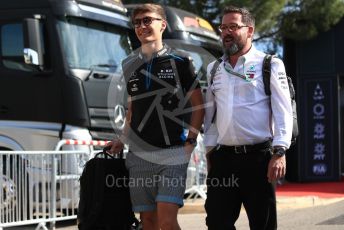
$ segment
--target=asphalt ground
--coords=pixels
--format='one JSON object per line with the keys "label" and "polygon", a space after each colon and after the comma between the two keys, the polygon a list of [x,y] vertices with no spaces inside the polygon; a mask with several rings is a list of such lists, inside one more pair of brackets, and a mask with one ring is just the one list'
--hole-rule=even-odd
{"label": "asphalt ground", "polygon": [[[340,182],[300,183],[287,183],[277,186],[277,206],[280,226],[279,229],[289,229],[294,230],[299,229],[338,230],[344,230],[344,178]],[[185,200],[185,205],[180,210],[178,217],[179,222],[182,229],[191,230],[201,230],[206,229],[205,220],[204,199],[200,198]],[[76,220],[59,222],[55,225],[57,230],[77,230]],[[237,229],[249,229],[246,214],[243,208],[237,223]],[[39,230],[35,224],[30,226],[6,228],[4,230]]]}
{"label": "asphalt ground", "polygon": [[[320,198],[315,196],[293,197],[289,197],[277,196],[277,204],[279,225],[279,229],[302,230],[314,229],[319,230],[344,230],[344,197],[330,198]],[[204,200],[199,198],[192,201],[186,202],[184,207],[179,211],[178,220],[182,230],[203,230],[207,229],[205,222],[206,214],[204,210]],[[57,230],[78,230],[75,220],[68,221],[59,222],[55,225]],[[249,229],[247,217],[244,209],[242,209],[241,213],[236,225],[238,230],[244,230]],[[37,229],[37,225],[7,228],[3,230],[38,230],[43,228]]]}

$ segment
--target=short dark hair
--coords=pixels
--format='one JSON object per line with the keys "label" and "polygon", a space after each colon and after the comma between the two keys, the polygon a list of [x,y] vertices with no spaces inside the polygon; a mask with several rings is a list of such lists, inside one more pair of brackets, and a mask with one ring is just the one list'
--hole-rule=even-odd
{"label": "short dark hair", "polygon": [[246,25],[248,25],[254,27],[255,25],[255,19],[253,15],[249,12],[249,10],[243,7],[242,8],[230,5],[231,6],[226,6],[223,11],[222,16],[223,16],[229,13],[238,13],[242,15],[242,22]]}
{"label": "short dark hair", "polygon": [[166,20],[166,15],[164,10],[162,6],[158,4],[154,4],[149,3],[145,4],[140,4],[139,6],[135,7],[133,11],[132,12],[131,16],[131,20],[135,20],[133,19],[137,16],[136,15],[143,13],[150,12],[158,14],[162,19]]}

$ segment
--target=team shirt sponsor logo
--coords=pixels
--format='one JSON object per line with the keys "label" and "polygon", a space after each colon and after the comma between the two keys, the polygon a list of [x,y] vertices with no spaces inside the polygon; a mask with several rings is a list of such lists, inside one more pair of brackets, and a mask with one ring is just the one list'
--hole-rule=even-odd
{"label": "team shirt sponsor logo", "polygon": [[135,92],[139,90],[138,85],[139,78],[138,80],[136,71],[133,71],[130,76],[129,82],[127,83],[129,83],[131,87],[130,88],[131,92]]}
{"label": "team shirt sponsor logo", "polygon": [[[161,79],[173,79],[175,78],[175,74],[172,68],[167,68],[165,69],[161,69],[157,74],[158,78]],[[136,71],[133,71],[130,76],[131,76],[128,83],[130,84],[130,90],[133,92],[137,92],[139,89],[139,82],[138,84],[139,79],[137,76],[137,75]],[[179,87],[178,85],[177,88]]]}
{"label": "team shirt sponsor logo", "polygon": [[277,73],[278,77],[278,81],[279,79],[281,89],[286,90],[288,90],[288,84],[286,74],[285,72],[279,72]]}
{"label": "team shirt sponsor logo", "polygon": [[163,70],[159,70],[161,71],[157,73],[157,76],[161,79],[173,79],[175,76],[175,72],[174,74],[173,69],[161,69]]}
{"label": "team shirt sponsor logo", "polygon": [[157,53],[157,57],[158,57],[164,54],[167,50],[168,49],[164,48],[162,50]]}
{"label": "team shirt sponsor logo", "polygon": [[256,73],[255,65],[251,65],[251,67],[250,65],[248,69],[245,74],[245,75],[247,79],[253,79]]}
{"label": "team shirt sponsor logo", "polygon": [[136,83],[134,83],[131,89],[132,92],[134,92],[138,91],[138,84]]}

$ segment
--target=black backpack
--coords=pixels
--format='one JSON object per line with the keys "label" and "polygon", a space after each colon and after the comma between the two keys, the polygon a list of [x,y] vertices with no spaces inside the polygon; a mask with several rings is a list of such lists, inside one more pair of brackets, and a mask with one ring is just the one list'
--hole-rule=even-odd
{"label": "black backpack", "polygon": [[[292,80],[289,76],[286,76],[290,93],[290,98],[292,107],[293,117],[293,125],[292,134],[291,145],[295,145],[297,137],[299,133],[297,117],[297,114],[295,89],[293,85]],[[273,57],[273,55],[271,55],[267,54],[264,58],[263,63],[263,79],[265,91],[266,95],[271,96],[270,84],[271,68],[271,61]]]}
{"label": "black backpack", "polygon": [[95,155],[96,156],[87,162],[80,178],[80,198],[78,210],[78,226],[79,230],[111,230],[115,229],[121,230],[138,229],[139,223],[133,212],[130,198],[128,182],[129,182],[129,175],[125,165],[125,159],[123,159],[123,153],[121,153],[119,158],[116,158],[106,152],[105,147],[103,151]]}
{"label": "black backpack", "polygon": [[[297,116],[295,89],[293,85],[292,80],[289,76],[286,76],[290,92],[291,102],[293,113],[293,127],[292,134],[291,145],[295,145],[297,137],[299,133],[298,128]],[[271,55],[267,54],[264,58],[263,63],[263,74],[262,72],[263,77],[264,87],[266,95],[271,96],[270,84],[271,68],[271,62],[273,55]],[[212,85],[215,74],[220,64],[223,60],[220,58],[216,60],[210,72],[210,85]],[[212,118],[212,123],[214,123],[216,115],[217,109],[216,111],[216,107]]]}

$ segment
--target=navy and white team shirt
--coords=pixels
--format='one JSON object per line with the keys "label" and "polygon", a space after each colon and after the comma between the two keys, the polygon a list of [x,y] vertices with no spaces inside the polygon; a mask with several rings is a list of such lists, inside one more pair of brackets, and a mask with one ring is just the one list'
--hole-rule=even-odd
{"label": "navy and white team shirt", "polygon": [[131,98],[132,106],[132,115],[130,124],[129,139],[130,143],[134,144],[144,150],[151,150],[155,148],[163,148],[183,144],[185,139],[184,130],[187,126],[190,110],[187,110],[189,104],[186,95],[189,92],[200,87],[196,76],[194,67],[191,58],[187,55],[183,53],[175,51],[165,44],[162,49],[153,55],[150,60],[146,60],[140,50],[135,52],[123,61],[122,65],[128,94]]}

